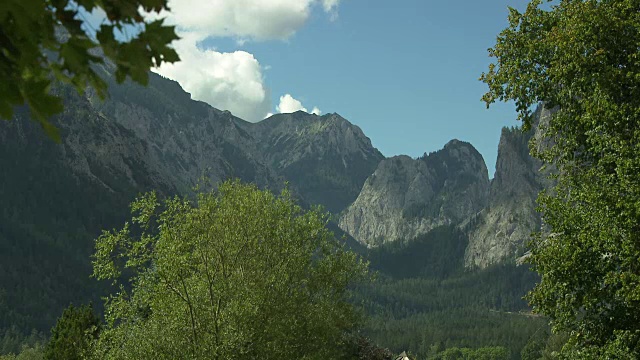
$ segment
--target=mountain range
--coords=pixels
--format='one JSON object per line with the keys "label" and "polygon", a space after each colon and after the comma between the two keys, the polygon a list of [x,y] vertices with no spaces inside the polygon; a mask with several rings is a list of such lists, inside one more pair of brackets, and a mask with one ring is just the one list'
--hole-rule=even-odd
{"label": "mountain range", "polygon": [[[22,329],[49,329],[64,306],[78,299],[96,299],[99,285],[89,280],[93,242],[102,230],[120,225],[128,215],[128,204],[141,192],[155,190],[164,195],[189,194],[202,177],[214,183],[234,177],[277,192],[288,185],[304,206],[321,205],[332,214],[334,228],[340,228],[353,241],[353,247],[374,248],[386,243],[409,242],[445,225],[465,237],[464,266],[471,269],[512,262],[522,254],[530,233],[540,228],[540,218],[535,209],[535,199],[539,190],[549,185],[539,170],[541,164],[529,156],[528,140],[537,130],[525,134],[518,128],[502,129],[495,175],[490,181],[484,159],[471,144],[453,139],[440,150],[415,159],[404,155],[385,158],[361,129],[336,113],[319,116],[302,112],[275,115],[253,124],[193,99],[175,82],[152,73],[146,88],[129,82],[117,85],[105,68],[110,90],[108,99],[102,102],[91,90],[79,95],[68,86],[58,85],[53,91],[65,99],[65,111],[51,120],[61,131],[62,142],[58,145],[48,138],[23,108],[17,110],[13,120],[0,122],[0,279],[0,329],[11,324]],[[37,304],[26,299],[35,294],[41,299]],[[538,118],[548,115],[540,109]]]}

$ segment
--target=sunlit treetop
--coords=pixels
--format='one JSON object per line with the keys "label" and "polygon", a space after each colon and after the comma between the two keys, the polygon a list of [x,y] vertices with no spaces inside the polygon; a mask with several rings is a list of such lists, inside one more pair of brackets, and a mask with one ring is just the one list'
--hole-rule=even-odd
{"label": "sunlit treetop", "polygon": [[[96,65],[104,63],[106,57],[115,64],[115,79],[121,83],[128,77],[144,86],[148,80],[148,70],[165,62],[175,62],[179,60],[177,53],[168,45],[174,40],[178,39],[173,26],[164,26],[163,20],[145,21],[144,14],[168,9],[166,0],[80,0],[76,2],[65,0],[1,0],[0,8],[0,118],[11,120],[15,106],[26,104],[30,108],[33,119],[41,124],[49,136],[59,140],[56,128],[48,121],[49,117],[63,110],[62,99],[51,92],[52,81],[57,80],[73,85],[79,93],[91,86],[102,99],[107,95],[107,83],[98,75]],[[83,19],[84,15],[101,10],[106,16],[98,28],[92,29]],[[128,28],[137,34],[124,39],[115,36],[119,33],[126,34]]]}

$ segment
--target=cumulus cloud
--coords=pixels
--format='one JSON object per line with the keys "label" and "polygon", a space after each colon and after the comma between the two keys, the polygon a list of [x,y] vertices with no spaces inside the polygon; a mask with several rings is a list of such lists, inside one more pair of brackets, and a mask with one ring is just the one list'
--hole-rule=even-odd
{"label": "cumulus cloud", "polygon": [[168,3],[175,17],[174,21],[185,31],[202,32],[208,36],[229,36],[261,40],[276,39],[286,39],[295,33],[308,19],[310,11],[311,0],[200,0],[183,1],[173,0]]}
{"label": "cumulus cloud", "polygon": [[[298,111],[310,112],[303,105],[300,101],[294,98],[290,94],[286,94],[280,97],[279,103],[276,107],[276,111],[280,113],[292,113]],[[310,113],[317,115],[319,115],[322,113],[318,107],[314,107]]]}
{"label": "cumulus cloud", "polygon": [[181,32],[198,33],[203,39],[207,37],[234,37],[242,39],[265,40],[284,40],[290,37],[306,23],[315,5],[320,5],[325,12],[332,15],[336,13],[340,0],[188,0],[169,0],[168,4],[170,11],[163,11],[159,14],[148,14],[154,18],[166,18],[168,22],[177,25]]}
{"label": "cumulus cloud", "polygon": [[293,97],[289,94],[285,94],[285,95],[280,97],[279,105],[276,106],[276,111],[280,113],[292,113],[301,110],[307,112],[307,109],[303,107],[301,102]]}
{"label": "cumulus cloud", "polygon": [[[237,116],[249,121],[258,121],[264,118],[271,106],[263,74],[264,68],[252,54],[242,51],[223,53],[214,50],[198,47],[204,40],[217,37],[234,37],[239,45],[247,41],[284,40],[288,39],[306,23],[314,7],[320,8],[334,19],[340,0],[168,0],[170,12],[164,11],[159,14],[146,14],[149,19],[165,18],[166,23],[176,25],[177,33],[182,39],[172,43],[181,58],[181,62],[174,64],[164,64],[155,71],[164,76],[178,81],[185,90],[191,93],[194,99],[204,101],[217,108],[228,110]],[[278,108],[289,109],[297,102],[301,108],[292,111],[304,109],[301,103],[290,96],[283,105],[282,99]],[[314,108],[313,113],[320,113],[320,109]]]}
{"label": "cumulus cloud", "polygon": [[223,53],[208,49],[200,49],[197,45],[196,37],[183,35],[182,39],[173,44],[180,55],[182,61],[172,64],[165,63],[155,71],[162,75],[178,81],[185,90],[191,94],[193,99],[206,102],[217,108],[231,111],[235,115],[248,121],[257,121],[262,120],[271,107],[267,89],[264,84],[261,66],[252,54],[242,51]]}

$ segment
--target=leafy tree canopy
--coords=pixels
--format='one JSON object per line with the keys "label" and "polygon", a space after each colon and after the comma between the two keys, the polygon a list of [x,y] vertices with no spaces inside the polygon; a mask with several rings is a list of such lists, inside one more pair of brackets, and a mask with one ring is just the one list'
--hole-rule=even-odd
{"label": "leafy tree canopy", "polygon": [[[159,202],[153,192],[132,203],[133,221],[121,229],[103,233],[97,240],[94,261],[94,276],[100,279],[112,279],[121,288],[106,301],[106,326],[94,348],[95,359],[225,359],[229,358],[262,359],[298,358],[303,359],[338,359],[349,351],[345,341],[360,317],[348,301],[350,284],[367,277],[367,265],[351,252],[344,250],[325,227],[328,218],[315,210],[306,212],[296,205],[286,191],[279,196],[236,182],[224,182],[216,192],[200,193],[195,202],[177,198]],[[130,286],[123,286],[119,280],[124,270]]]}
{"label": "leafy tree canopy", "polygon": [[533,153],[558,169],[558,182],[553,190],[540,195],[539,202],[545,223],[550,229],[550,236],[539,235],[533,242],[531,262],[543,279],[528,296],[535,310],[551,317],[555,330],[572,334],[563,350],[565,356],[580,358],[640,358],[640,352],[640,185],[640,0],[562,0],[547,6],[548,1],[532,0],[523,14],[510,8],[509,26],[501,32],[494,47],[488,51],[496,60],[480,78],[490,86],[483,99],[488,105],[497,100],[514,100],[525,127],[531,127],[533,120],[532,106],[541,101],[548,108],[558,109],[554,114],[540,124],[542,136],[532,144]]}
{"label": "leafy tree canopy", "polygon": [[[104,64],[106,57],[114,63],[116,80],[121,83],[128,77],[142,84],[147,84],[149,67],[158,66],[163,62],[174,62],[179,60],[177,53],[168,45],[177,38],[173,26],[163,26],[163,20],[145,22],[143,12],[158,12],[167,8],[167,0],[3,0],[0,4],[0,91],[0,118],[11,119],[14,106],[25,104],[29,106],[34,117],[54,139],[59,139],[56,129],[47,121],[50,116],[62,111],[62,99],[51,92],[52,79],[72,84],[80,93],[90,84],[101,98],[106,96],[106,83],[100,76],[97,65]],[[82,20],[83,15],[96,9],[104,11],[106,18],[98,29],[88,29]],[[116,40],[116,33],[127,33],[127,29],[136,29],[137,35],[124,41]]]}

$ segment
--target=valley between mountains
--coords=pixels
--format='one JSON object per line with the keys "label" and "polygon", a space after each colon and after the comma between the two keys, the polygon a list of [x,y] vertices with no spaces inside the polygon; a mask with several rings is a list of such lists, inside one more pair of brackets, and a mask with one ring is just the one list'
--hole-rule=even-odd
{"label": "valley between mountains", "polygon": [[[359,128],[336,113],[319,116],[302,112],[275,115],[253,124],[193,99],[175,82],[152,74],[148,88],[109,79],[109,98],[103,102],[90,92],[80,96],[64,85],[54,90],[65,98],[65,111],[53,120],[63,136],[61,145],[52,142],[22,108],[10,122],[0,122],[0,312],[0,351],[15,351],[14,345],[46,334],[66,306],[93,301],[97,308],[106,285],[90,278],[93,241],[103,230],[120,226],[128,215],[128,204],[141,192],[155,190],[164,196],[189,195],[203,177],[212,185],[232,177],[277,192],[288,186],[303,207],[319,205],[332,214],[329,227],[353,249],[367,258],[380,276],[376,283],[359,288],[355,297],[371,316],[363,331],[374,343],[398,352],[406,349],[426,357],[452,347],[501,347],[508,350],[509,358],[519,358],[521,350],[534,337],[546,332],[546,321],[520,314],[529,312],[522,296],[535,284],[536,276],[517,260],[526,256],[526,244],[532,234],[542,226],[535,202],[538,192],[551,185],[540,169],[541,163],[529,156],[528,141],[539,129],[523,132],[518,128],[502,129],[495,172],[490,179],[485,161],[472,144],[453,139],[440,150],[419,157],[397,156],[386,158]],[[537,119],[543,122],[549,111],[537,110]]]}

